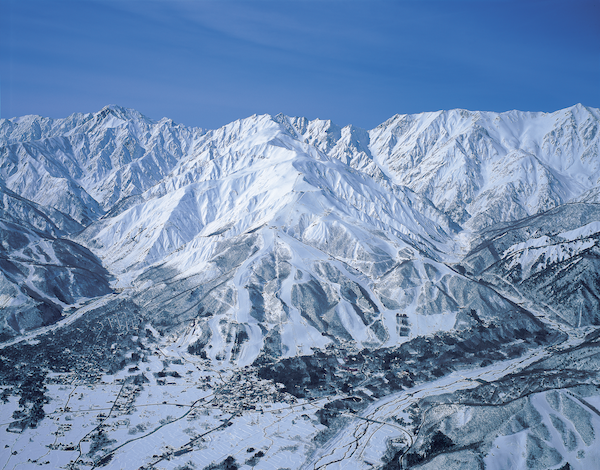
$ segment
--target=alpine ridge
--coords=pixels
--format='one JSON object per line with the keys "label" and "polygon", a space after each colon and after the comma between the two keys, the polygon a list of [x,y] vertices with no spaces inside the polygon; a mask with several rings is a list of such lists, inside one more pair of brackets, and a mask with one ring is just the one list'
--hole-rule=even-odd
{"label": "alpine ridge", "polygon": [[[600,432],[600,372],[597,352],[600,318],[600,110],[579,105],[552,113],[447,111],[395,116],[371,130],[286,115],[254,115],[214,130],[186,127],[166,118],[155,121],[132,109],[111,105],[98,112],[54,119],[32,116],[0,120],[0,383],[8,446],[0,454],[5,469],[22,464],[27,439],[35,443],[30,465],[51,462],[55,468],[322,468],[593,468],[600,465],[597,437]],[[109,403],[108,412],[92,405],[99,399]]]}

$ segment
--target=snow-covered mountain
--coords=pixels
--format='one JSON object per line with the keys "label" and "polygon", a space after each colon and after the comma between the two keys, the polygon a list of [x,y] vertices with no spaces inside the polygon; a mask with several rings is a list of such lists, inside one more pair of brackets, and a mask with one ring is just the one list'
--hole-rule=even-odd
{"label": "snow-covered mountain", "polygon": [[17,334],[54,323],[60,318],[63,310],[76,308],[79,303],[90,298],[110,293],[109,274],[97,258],[87,249],[63,237],[68,233],[82,228],[77,222],[53,208],[42,207],[17,195],[0,184],[0,337],[3,341]]}
{"label": "snow-covered mountain", "polygon": [[64,119],[55,120],[38,116],[26,116],[21,118],[0,120],[1,162],[1,179],[7,187],[20,195],[40,204],[58,209],[84,225],[96,220],[123,198],[141,193],[155,184],[170,171],[181,156],[187,153],[202,130],[180,126],[167,118],[157,122],[147,118],[136,111],[111,105],[94,114],[76,114]]}
{"label": "snow-covered mountain", "polygon": [[[256,116],[232,123],[214,132],[178,125],[165,118],[156,122],[133,110],[111,105],[94,114],[79,114],[56,120],[34,116],[0,120],[0,137],[2,144],[2,178],[8,188],[41,204],[57,207],[64,212],[78,214],[72,206],[80,207],[79,219],[89,223],[127,197],[141,193],[163,180],[182,159],[201,161],[214,159],[205,152],[243,154],[246,133],[259,133],[275,127],[298,147],[307,144],[312,150],[336,159],[376,180],[383,180],[407,187],[430,200],[439,209],[453,216],[455,222],[479,228],[499,222],[513,220],[547,210],[596,188],[600,174],[597,158],[600,139],[598,109],[578,105],[553,113],[527,113],[515,111],[498,113],[455,110],[415,115],[397,115],[370,131],[348,126],[341,128],[330,121],[274,116]],[[199,171],[192,167],[180,167],[180,171]]]}
{"label": "snow-covered mountain", "polygon": [[[214,130],[188,128],[165,118],[157,122],[132,110],[110,105],[97,113],[54,119],[31,116],[0,120],[0,315],[6,387],[30,387],[14,371],[36,366],[35,378],[51,371],[89,377],[101,372],[121,375],[125,383],[158,385],[194,372],[189,367],[177,374],[167,367],[170,360],[200,367],[206,377],[237,377],[261,386],[274,401],[324,399],[312,419],[296,467],[329,460],[313,443],[347,439],[331,433],[345,422],[340,411],[360,413],[374,400],[410,387],[422,388],[470,370],[476,380],[500,380],[548,354],[584,344],[600,323],[599,251],[600,229],[600,110],[579,105],[553,113],[445,111],[394,117],[372,130],[283,115],[255,115]],[[407,448],[390,444],[373,457],[380,467],[405,455],[415,465],[425,465],[450,446],[447,439],[422,436]],[[110,461],[120,447],[97,435],[93,449],[80,450],[72,469]],[[32,429],[38,424],[39,403],[21,399],[11,430]],[[225,455],[212,457],[201,468],[230,468]],[[165,358],[152,380],[146,373],[155,353]],[[360,469],[366,462],[348,454],[347,464]],[[377,411],[368,420],[385,419]],[[114,442],[129,442],[115,433]],[[593,361],[585,366],[598,373]]]}
{"label": "snow-covered mountain", "polygon": [[452,214],[456,222],[478,229],[497,223],[518,219],[544,211],[573,199],[590,189],[597,187],[600,176],[598,157],[600,137],[599,128],[600,111],[578,105],[553,113],[527,113],[512,111],[503,114],[457,110],[408,116],[396,116],[370,132],[370,147],[376,161],[396,183],[405,185],[430,199],[439,209]]}

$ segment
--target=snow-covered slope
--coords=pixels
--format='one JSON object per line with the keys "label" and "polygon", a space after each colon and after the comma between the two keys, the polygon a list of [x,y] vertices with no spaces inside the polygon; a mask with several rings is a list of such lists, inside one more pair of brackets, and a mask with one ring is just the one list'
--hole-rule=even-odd
{"label": "snow-covered slope", "polygon": [[500,225],[482,233],[474,248],[462,262],[462,268],[472,277],[490,284],[506,296],[520,303],[526,303],[529,309],[541,311],[552,317],[575,327],[600,324],[600,204],[571,203],[515,223]]}
{"label": "snow-covered slope", "polygon": [[93,254],[83,247],[71,241],[60,238],[68,233],[82,228],[75,221],[52,209],[42,207],[24,199],[0,185],[0,337],[3,341],[21,333],[56,322],[60,318],[63,311],[94,297],[110,293],[108,273]]}
{"label": "snow-covered slope", "polygon": [[[137,204],[89,226],[75,240],[88,245],[119,278],[118,288],[132,286],[149,312],[159,309],[163,314],[162,325],[180,324],[183,319],[190,321],[201,311],[203,329],[213,340],[212,356],[236,359],[230,329],[241,330],[249,345],[237,350],[250,363],[261,353],[271,353],[264,337],[279,335],[277,356],[310,352],[312,347],[323,346],[332,340],[354,340],[360,345],[398,341],[398,307],[389,312],[372,292],[371,282],[394,271],[398,263],[412,257],[439,259],[452,251],[452,225],[444,215],[409,190],[389,184],[383,186],[368,176],[293,138],[282,125],[268,116],[254,116],[207,135],[194,156],[182,158],[163,181],[142,194]],[[446,318],[438,323],[445,328],[452,328],[459,306],[435,312]],[[192,295],[184,301],[178,291],[202,290],[210,284],[209,295]],[[439,224],[420,213],[415,207],[426,206]],[[178,290],[165,289],[165,271],[171,283],[180,282]]]}
{"label": "snow-covered slope", "polygon": [[[283,115],[256,115],[207,131],[150,119],[133,110],[109,106],[96,113],[53,120],[32,115],[0,122],[0,388],[11,417],[1,422],[13,433],[25,433],[0,452],[4,467],[23,464],[17,456],[27,438],[38,446],[35,462],[71,468],[195,468],[249,468],[321,468],[399,468],[438,465],[504,465],[508,446],[522,438],[527,462],[539,455],[556,467],[576,457],[593,463],[598,455],[587,451],[599,422],[584,418],[600,393],[586,387],[574,406],[565,392],[560,407],[550,390],[593,385],[599,374],[595,355],[600,321],[599,256],[600,111],[579,105],[553,113],[496,113],[455,110],[394,117],[372,130]],[[542,429],[543,421],[557,428],[574,425],[584,441],[563,446]],[[94,413],[95,420],[61,423],[63,412],[79,417]],[[50,441],[42,435],[52,427],[44,416],[44,404],[57,422]],[[522,426],[518,431],[492,418],[496,412]],[[465,405],[444,411],[445,399],[463,401]],[[478,430],[485,420],[492,434],[482,439]],[[480,404],[494,404],[494,411],[474,411]],[[560,368],[571,362],[578,371],[565,374]],[[489,451],[492,445],[502,449],[497,460]],[[108,406],[94,409],[97,395]],[[519,381],[521,373],[531,378],[530,386]],[[202,445],[207,434],[215,445]]]}
{"label": "snow-covered slope", "polygon": [[[387,248],[392,253],[411,244],[428,251],[430,256],[437,256],[433,250],[442,250],[449,241],[450,225],[446,217],[429,205],[430,212],[436,215],[440,224],[430,220],[413,207],[413,200],[426,205],[420,198],[404,188],[379,185],[367,176],[291,138],[268,116],[260,115],[234,124],[243,128],[242,138],[234,138],[235,132],[226,130],[226,143],[222,135],[208,136],[192,157],[182,159],[162,181],[144,193],[138,203],[114,216],[93,224],[77,238],[90,241],[98,252],[116,272],[145,266],[160,260],[187,245],[191,250],[211,235],[237,235],[267,224],[278,225],[296,237],[309,239],[321,247],[335,244],[335,235],[328,236],[329,225],[345,225],[349,230],[382,231],[394,236],[399,244],[399,248]],[[177,263],[180,269],[188,269],[184,259]],[[344,256],[352,263],[352,254]]]}
{"label": "snow-covered slope", "polygon": [[0,120],[0,138],[2,142],[0,149],[0,176],[7,187],[20,195],[40,204],[58,209],[85,225],[96,219],[123,198],[140,193],[160,181],[171,169],[182,155],[188,152],[194,141],[204,131],[178,125],[166,118],[157,122],[149,119],[135,111],[115,106],[109,106],[94,114],[76,114],[64,119],[53,120],[36,116]]}
{"label": "snow-covered slope", "polygon": [[600,178],[599,150],[600,146],[600,113],[598,109],[578,105],[553,113],[536,113],[513,111],[504,113],[474,112],[459,109],[413,115],[397,115],[368,132],[351,126],[340,128],[330,121],[288,118],[289,123],[303,140],[350,165],[379,178],[384,174],[397,184],[402,185],[431,200],[437,208],[451,216],[455,222],[477,230],[495,223],[519,219],[567,202],[596,187]]}
{"label": "snow-covered slope", "polygon": [[397,115],[370,132],[370,148],[375,160],[396,183],[405,185],[428,198],[441,210],[453,215],[455,222],[479,229],[495,223],[523,218],[562,204],[597,186],[600,176],[599,152],[600,146],[600,110],[577,105],[554,113],[528,113],[513,111],[500,114],[488,112],[473,112],[462,110],[443,111],[418,115]]}
{"label": "snow-covered slope", "polygon": [[[369,132],[352,126],[341,128],[330,121],[256,114],[213,131],[186,128],[166,119],[156,122],[133,110],[110,106],[96,113],[55,120],[33,116],[0,121],[0,132],[5,144],[0,150],[2,178],[8,190],[87,226],[71,225],[67,230],[73,239],[92,250],[115,277],[114,288],[126,289],[152,312],[157,299],[170,307],[171,318],[184,314],[186,322],[210,308],[216,312],[203,315],[203,332],[220,345],[212,350],[213,357],[231,355],[230,327],[239,329],[250,341],[248,361],[267,351],[265,332],[285,323],[302,330],[297,341],[283,331],[279,354],[292,354],[329,343],[322,334],[367,345],[393,344],[415,335],[472,324],[471,311],[493,316],[515,309],[474,278],[452,269],[478,228],[531,215],[593,191],[598,177],[598,111],[579,105],[553,114],[512,112],[500,114],[459,110],[394,117]],[[187,291],[215,284],[206,295],[183,301],[177,289],[165,290],[165,279],[185,281]],[[220,331],[215,324],[230,325]],[[267,269],[276,274],[257,274]]]}

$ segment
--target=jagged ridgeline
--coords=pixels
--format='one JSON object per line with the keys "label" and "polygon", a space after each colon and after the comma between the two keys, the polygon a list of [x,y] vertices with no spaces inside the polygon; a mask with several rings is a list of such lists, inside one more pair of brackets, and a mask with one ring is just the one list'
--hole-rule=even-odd
{"label": "jagged ridgeline", "polygon": [[[260,356],[277,357],[311,353],[311,348],[346,341],[359,348],[391,345],[431,331],[459,329],[517,311],[488,285],[501,284],[502,293],[518,298],[535,294],[536,303],[561,304],[564,322],[597,323],[597,241],[598,110],[577,106],[551,114],[511,112],[502,114],[458,110],[394,117],[369,132],[352,126],[341,128],[329,121],[263,115],[237,121],[215,131],[186,127],[167,119],[154,121],[133,110],[110,106],[95,114],[78,114],[60,120],[31,116],[1,121],[2,235],[3,339],[53,323],[88,300],[118,288],[140,305],[156,328],[179,335],[193,323],[195,348],[214,360],[254,361]],[[483,241],[478,251],[498,245],[487,258],[467,248],[489,233],[501,242]],[[575,284],[569,281],[570,263],[578,264]],[[550,249],[541,241],[554,236]],[[518,233],[509,225],[520,219]]]}
{"label": "jagged ridgeline", "polygon": [[[412,115],[397,115],[372,130],[338,126],[326,120],[257,114],[214,130],[186,127],[165,118],[155,122],[134,110],[113,106],[59,120],[34,116],[0,120],[0,336],[5,397],[36,388],[23,399],[11,429],[24,432],[43,420],[43,404],[49,404],[46,374],[74,374],[89,381],[107,374],[129,374],[132,390],[174,383],[197,370],[234,374],[274,386],[267,396],[300,400],[330,399],[311,420],[317,431],[308,441],[326,444],[344,425],[348,413],[362,413],[373,401],[468,370],[486,370],[503,361],[515,361],[564,342],[571,347],[600,324],[600,110],[579,105],[552,113],[445,111]],[[418,418],[431,430],[408,447],[389,445],[377,458],[380,465],[431,466],[453,451],[467,462],[484,462],[473,441],[430,417]],[[95,429],[94,451],[80,452],[76,465],[92,462],[117,465],[111,455],[124,441],[116,435],[109,439]],[[207,461],[216,468],[253,467],[268,458],[263,447],[243,458],[224,454]],[[565,401],[547,416],[568,435],[570,398],[538,387],[539,397]],[[559,468],[564,462],[549,450],[542,432],[527,434],[528,452]],[[506,417],[528,412],[527,422],[540,424],[534,411],[542,406],[519,396],[514,405],[501,404]],[[458,404],[439,415],[447,421],[470,405],[461,396]],[[163,369],[147,373],[155,355],[165,355]],[[173,357],[189,369],[177,372],[167,368]],[[319,452],[305,448],[305,461]],[[35,363],[27,383],[21,377]],[[594,396],[587,381],[584,396]]]}

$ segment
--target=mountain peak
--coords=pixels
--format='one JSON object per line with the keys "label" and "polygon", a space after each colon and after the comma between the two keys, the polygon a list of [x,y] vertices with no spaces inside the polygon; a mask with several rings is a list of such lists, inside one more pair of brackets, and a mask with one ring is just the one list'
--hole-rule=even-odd
{"label": "mountain peak", "polygon": [[103,107],[101,110],[93,114],[98,122],[103,121],[108,121],[116,119],[122,121],[142,121],[149,124],[154,124],[156,121],[147,117],[136,110],[131,108],[126,108],[115,104],[111,104]]}
{"label": "mountain peak", "polygon": [[[31,117],[0,122],[0,378],[6,444],[4,466],[20,467],[30,457],[71,468],[188,468],[196,463],[207,468],[321,468],[453,467],[525,467],[532,461],[556,468],[568,459],[583,468],[596,468],[600,424],[590,403],[598,403],[599,363],[595,358],[600,321],[600,287],[599,123],[593,111],[578,105],[553,114],[454,110],[396,116],[370,131],[321,119],[257,114],[206,132],[162,119],[154,122],[134,110],[111,104],[92,114],[76,114],[64,119]],[[542,420],[554,437],[545,441],[539,431]],[[200,440],[209,432],[210,446]]]}

